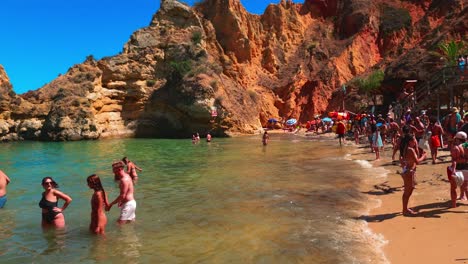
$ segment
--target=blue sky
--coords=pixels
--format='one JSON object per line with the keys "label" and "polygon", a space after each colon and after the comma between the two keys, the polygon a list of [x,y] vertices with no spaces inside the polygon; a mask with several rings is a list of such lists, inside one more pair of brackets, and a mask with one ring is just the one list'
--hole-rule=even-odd
{"label": "blue sky", "polygon": [[[0,0],[0,64],[4,67],[16,93],[20,94],[32,90],[36,90],[65,72],[75,64],[83,62],[88,55],[92,55],[97,59],[118,54],[133,32],[140,28],[148,26],[154,13],[159,9],[160,0],[42,0]],[[249,12],[257,14],[262,14],[269,3],[280,3],[280,0],[240,0]],[[187,0],[183,2],[192,5],[196,0]]]}

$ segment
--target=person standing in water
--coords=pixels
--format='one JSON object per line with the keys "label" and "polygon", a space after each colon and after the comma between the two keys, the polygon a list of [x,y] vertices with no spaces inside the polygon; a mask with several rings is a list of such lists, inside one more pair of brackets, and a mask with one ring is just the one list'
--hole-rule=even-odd
{"label": "person standing in water", "polygon": [[124,163],[121,161],[112,163],[112,168],[115,175],[119,181],[119,185],[120,193],[118,197],[106,207],[106,211],[109,211],[114,204],[118,204],[121,209],[121,213],[117,222],[120,224],[129,223],[134,221],[136,217],[135,213],[136,209],[136,202],[134,198],[134,187],[133,182],[129,174],[124,171]]}
{"label": "person standing in water", "polygon": [[93,195],[91,199],[91,221],[89,227],[90,232],[97,234],[105,234],[105,229],[107,222],[107,218],[105,212],[106,207],[109,206],[107,196],[105,192],[99,177],[95,173],[87,177],[87,181],[88,187],[94,190]]}
{"label": "person standing in water", "polygon": [[262,142],[265,147],[268,143],[269,139],[269,133],[268,135],[267,131],[265,131],[262,137]]}
{"label": "person standing in water", "polygon": [[10,180],[8,176],[2,171],[0,169],[0,208],[2,208],[4,207],[6,202],[7,202],[7,195],[6,197],[7,191],[7,186],[10,182]]}
{"label": "person standing in water", "polygon": [[346,129],[346,127],[342,120],[341,120],[337,123],[336,132],[336,133],[339,139],[340,147],[342,144],[342,140],[344,144]]}
{"label": "person standing in water", "polygon": [[207,142],[211,142],[212,137],[210,133],[208,132],[206,136],[206,140]]}
{"label": "person standing in water", "polygon": [[[63,213],[64,211],[72,201],[72,198],[64,193],[56,189],[60,186],[50,177],[46,177],[42,179],[42,185],[45,191],[42,194],[42,198],[39,203],[39,206],[42,210],[42,227],[45,228],[51,227],[60,228],[65,228],[65,219]],[[65,201],[62,207],[58,207],[58,200],[61,199]]]}
{"label": "person standing in water", "polygon": [[143,170],[137,166],[131,161],[126,157],[125,156],[122,160],[125,164],[127,167],[127,172],[130,176],[135,184],[137,183],[138,179],[138,175],[136,171],[137,170],[141,172]]}

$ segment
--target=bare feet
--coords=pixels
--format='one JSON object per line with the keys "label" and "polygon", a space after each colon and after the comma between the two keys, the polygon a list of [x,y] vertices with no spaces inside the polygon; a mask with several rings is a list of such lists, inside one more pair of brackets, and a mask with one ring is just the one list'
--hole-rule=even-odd
{"label": "bare feet", "polygon": [[417,215],[417,212],[415,212],[411,209],[407,209],[406,211],[403,211],[403,215],[406,216],[412,216]]}

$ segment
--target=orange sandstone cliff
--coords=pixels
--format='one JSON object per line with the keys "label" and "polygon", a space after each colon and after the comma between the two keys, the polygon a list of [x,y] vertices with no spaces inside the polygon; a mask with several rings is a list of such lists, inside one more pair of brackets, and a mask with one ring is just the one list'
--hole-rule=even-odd
{"label": "orange sandstone cliff", "polygon": [[[387,1],[357,0],[306,0],[301,4],[286,0],[268,6],[262,16],[248,13],[238,0],[204,0],[192,8],[175,0],[161,0],[161,6],[148,27],[136,31],[125,45],[121,54],[96,61],[91,55],[81,64],[72,66],[67,73],[37,90],[20,95],[15,94],[4,70],[0,66],[0,140],[75,140],[114,137],[188,137],[194,132],[205,133],[209,131],[218,136],[258,132],[269,118],[295,118],[303,122],[329,109],[339,107],[341,101],[335,92],[344,84],[377,68],[385,70],[384,87],[391,97],[398,91],[404,79],[413,78],[423,80],[436,70],[438,58],[430,52],[444,37],[451,36],[466,38],[467,10],[463,0],[391,0]],[[349,97],[351,106],[358,97]],[[216,108],[217,117],[209,114]]]}

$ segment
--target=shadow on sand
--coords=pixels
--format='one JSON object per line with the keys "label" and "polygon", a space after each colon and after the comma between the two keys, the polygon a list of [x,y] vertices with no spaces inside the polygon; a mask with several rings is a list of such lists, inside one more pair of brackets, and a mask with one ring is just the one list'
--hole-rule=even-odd
{"label": "shadow on sand", "polygon": [[[450,201],[445,202],[441,202],[433,203],[417,206],[412,209],[418,213],[407,217],[413,217],[436,218],[440,218],[442,214],[449,213],[456,213],[454,214],[463,213],[467,212],[456,211],[452,211],[450,207]],[[363,220],[367,222],[382,222],[386,220],[389,220],[398,216],[403,216],[402,212],[393,212],[395,213],[390,213],[374,215],[364,215],[354,218],[357,220]],[[466,206],[468,205],[457,203],[457,206]]]}

